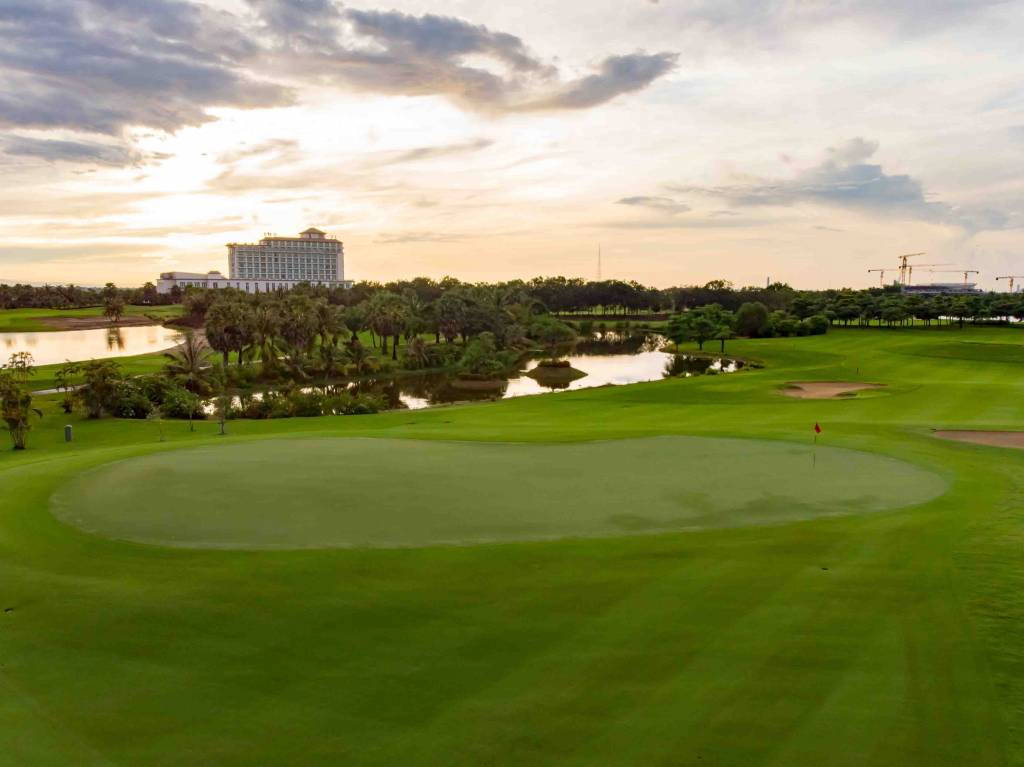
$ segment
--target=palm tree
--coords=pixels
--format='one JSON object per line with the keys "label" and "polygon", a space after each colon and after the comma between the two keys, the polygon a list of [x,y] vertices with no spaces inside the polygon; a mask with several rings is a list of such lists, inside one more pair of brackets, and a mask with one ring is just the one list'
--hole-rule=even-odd
{"label": "palm tree", "polygon": [[104,316],[108,318],[112,324],[118,324],[123,315],[125,308],[125,301],[117,297],[112,297],[105,300],[104,311]]}
{"label": "palm tree", "polygon": [[165,365],[165,373],[170,377],[180,382],[188,391],[198,395],[207,392],[210,373],[210,359],[211,349],[203,337],[188,330],[183,336],[181,344],[172,350],[163,353],[168,361]]}
{"label": "palm tree", "polygon": [[394,338],[392,353],[392,359],[397,359],[398,337],[405,324],[406,306],[401,296],[387,291],[382,291],[374,294],[368,303],[367,312],[367,320],[370,328],[382,338],[382,353],[387,354],[387,340],[389,336]]}
{"label": "palm tree", "polygon": [[269,304],[259,304],[253,313],[252,326],[252,332],[254,343],[260,351],[263,376],[267,377],[275,369],[277,358],[277,338],[280,328],[280,316],[275,307]]}
{"label": "palm tree", "polygon": [[[184,387],[191,393],[197,396],[208,391],[208,383],[211,372],[210,361],[211,349],[204,339],[189,331],[184,335],[182,343],[174,349],[163,354],[168,360],[165,366],[165,373],[170,377],[181,382]],[[194,431],[193,413],[194,408],[189,406],[189,431]]]}

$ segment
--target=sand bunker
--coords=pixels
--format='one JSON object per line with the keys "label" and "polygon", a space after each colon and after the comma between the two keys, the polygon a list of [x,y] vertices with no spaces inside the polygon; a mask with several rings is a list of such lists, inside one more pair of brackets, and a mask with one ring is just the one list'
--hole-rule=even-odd
{"label": "sand bunker", "polygon": [[943,439],[991,446],[1024,449],[1024,432],[1006,431],[951,430],[938,430],[934,432],[934,436]]}
{"label": "sand bunker", "polygon": [[884,384],[853,382],[824,381],[820,382],[792,382],[781,391],[787,396],[804,399],[824,399],[841,397],[851,395],[859,391],[883,388]]}

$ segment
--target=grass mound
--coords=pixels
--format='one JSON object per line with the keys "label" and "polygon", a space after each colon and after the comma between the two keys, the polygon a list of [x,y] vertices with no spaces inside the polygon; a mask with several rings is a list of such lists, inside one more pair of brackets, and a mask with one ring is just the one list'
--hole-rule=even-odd
{"label": "grass mound", "polygon": [[876,511],[922,502],[942,493],[945,483],[933,474],[900,461],[872,454],[822,447],[814,459],[809,447],[782,442],[681,437],[652,438],[560,445],[352,439],[270,440],[155,454],[106,465],[78,476],[54,495],[51,505],[57,517],[82,529],[113,538],[175,546],[229,548],[382,547],[620,535],[647,532],[770,524],[832,515]]}

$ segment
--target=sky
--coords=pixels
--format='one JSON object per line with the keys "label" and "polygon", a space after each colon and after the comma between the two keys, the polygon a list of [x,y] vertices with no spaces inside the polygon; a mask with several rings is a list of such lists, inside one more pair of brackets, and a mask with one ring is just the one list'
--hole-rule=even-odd
{"label": "sky", "polygon": [[955,282],[967,268],[982,287],[1006,289],[995,277],[1024,272],[1024,0],[516,0],[391,0],[387,3],[297,0],[0,0],[0,281],[139,285],[166,270],[226,270],[226,244],[319,227],[345,242],[347,278],[372,280],[451,275],[471,282],[558,275],[597,278],[600,247],[602,276],[665,286],[727,279],[740,286],[781,280],[800,288],[865,287],[880,281],[871,268],[894,267],[898,254],[925,251],[916,278]]}

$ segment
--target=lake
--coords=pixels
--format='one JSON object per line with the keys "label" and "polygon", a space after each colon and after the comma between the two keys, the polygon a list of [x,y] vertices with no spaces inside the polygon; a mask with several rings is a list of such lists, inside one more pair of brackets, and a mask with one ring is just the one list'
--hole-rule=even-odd
{"label": "lake", "polygon": [[508,379],[502,388],[495,391],[475,392],[453,387],[455,376],[449,373],[412,375],[356,382],[348,387],[355,392],[375,394],[382,397],[390,408],[419,409],[444,403],[501,399],[610,385],[620,385],[660,380],[667,377],[705,375],[709,370],[715,373],[731,373],[741,368],[743,363],[737,360],[685,354],[675,354],[663,351],[665,340],[661,335],[645,335],[622,338],[609,333],[603,338],[579,342],[570,353],[559,357],[569,361],[570,365],[586,375],[573,381],[557,385],[544,385],[525,374],[537,367],[539,360],[530,360],[518,374]]}
{"label": "lake", "polygon": [[179,331],[157,325],[104,329],[43,332],[14,332],[0,333],[0,363],[5,363],[11,354],[24,351],[31,353],[37,366],[73,361],[137,355],[169,349],[178,343]]}

